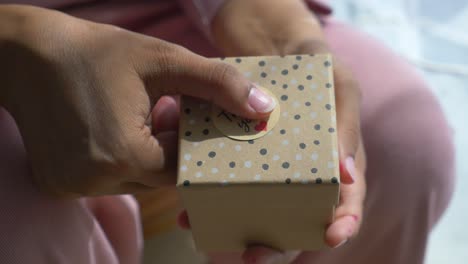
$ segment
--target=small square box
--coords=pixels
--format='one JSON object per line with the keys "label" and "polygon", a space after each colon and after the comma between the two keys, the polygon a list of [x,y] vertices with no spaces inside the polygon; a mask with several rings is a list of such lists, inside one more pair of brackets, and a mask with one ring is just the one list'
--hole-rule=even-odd
{"label": "small square box", "polygon": [[[261,137],[250,140],[238,140],[225,135],[215,124],[215,119],[220,116],[212,106],[203,101],[189,97],[183,97],[181,103],[178,187],[184,206],[187,210],[197,249],[204,251],[229,251],[244,250],[248,244],[264,244],[283,250],[311,250],[323,247],[326,225],[332,220],[335,207],[339,199],[339,170],[332,60],[328,54],[278,57],[252,57],[228,58],[223,60],[233,65],[253,82],[265,88],[275,96],[279,105],[278,119],[272,128]],[[257,123],[249,120],[248,129],[256,129]]]}

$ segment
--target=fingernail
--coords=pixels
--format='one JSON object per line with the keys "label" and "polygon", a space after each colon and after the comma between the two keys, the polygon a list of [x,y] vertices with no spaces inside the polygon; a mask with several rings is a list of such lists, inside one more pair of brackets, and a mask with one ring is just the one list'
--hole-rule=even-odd
{"label": "fingernail", "polygon": [[354,183],[356,179],[356,169],[354,159],[353,157],[347,157],[345,160],[345,166],[347,171],[352,179]]}
{"label": "fingernail", "polygon": [[268,113],[272,111],[276,106],[276,101],[269,95],[254,85],[250,90],[250,92],[248,98],[248,103],[256,112],[263,113]]}
{"label": "fingernail", "polygon": [[333,248],[338,248],[342,246],[348,242],[348,239],[345,239],[342,241]]}

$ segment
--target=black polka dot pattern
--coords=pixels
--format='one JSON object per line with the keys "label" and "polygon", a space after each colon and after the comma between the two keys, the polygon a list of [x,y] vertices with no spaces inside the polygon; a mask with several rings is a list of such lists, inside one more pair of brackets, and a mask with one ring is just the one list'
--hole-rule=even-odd
{"label": "black polka dot pattern", "polygon": [[[332,176],[337,174],[338,159],[330,147],[337,145],[331,141],[336,135],[336,107],[331,99],[334,91],[331,71],[332,62],[329,56],[318,55],[314,56],[302,55],[286,56],[287,64],[278,64],[279,58],[259,57],[226,58],[225,62],[238,68],[243,75],[252,82],[268,89],[277,97],[281,109],[278,124],[266,136],[253,140],[223,140],[222,133],[216,126],[218,121],[216,115],[211,115],[211,105],[190,97],[183,97],[181,104],[182,113],[180,119],[181,143],[179,161],[179,184],[193,188],[196,184],[216,181],[227,187],[233,182],[275,182],[286,185],[313,184],[339,184],[339,178]],[[257,123],[249,121],[249,129],[253,130]]]}

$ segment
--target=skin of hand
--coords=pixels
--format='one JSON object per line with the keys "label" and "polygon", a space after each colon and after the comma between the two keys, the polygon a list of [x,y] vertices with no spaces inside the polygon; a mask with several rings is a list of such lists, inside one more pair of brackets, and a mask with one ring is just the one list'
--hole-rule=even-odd
{"label": "skin of hand", "polygon": [[251,118],[259,118],[269,114],[275,105],[274,101],[242,76],[235,68],[219,61],[206,59],[178,46],[150,37],[134,33],[112,26],[88,22],[54,11],[34,7],[14,5],[0,5],[0,71],[2,75],[2,85],[0,89],[0,104],[8,110],[17,123],[27,151],[34,181],[41,189],[61,197],[75,197],[106,194],[130,193],[175,183],[177,143],[177,132],[173,128],[177,120],[177,109],[175,100],[167,95],[185,95],[197,97],[210,101],[234,113]]}
{"label": "skin of hand", "polygon": [[[212,27],[213,37],[218,46],[228,55],[278,55],[328,53],[328,49],[317,17],[309,11],[303,0],[293,0],[289,1],[279,0],[237,0],[227,2],[216,16]],[[327,228],[324,240],[331,247],[337,247],[356,236],[362,221],[363,206],[366,189],[364,173],[365,173],[366,163],[360,128],[360,103],[361,95],[359,87],[350,70],[334,57],[334,71],[337,113],[341,184],[340,202],[335,213],[335,219]],[[292,263],[301,252],[280,252],[266,247],[248,247],[243,254],[243,260],[247,263]],[[182,216],[179,221],[183,226],[188,227],[187,218]],[[239,18],[242,13],[242,19]]]}

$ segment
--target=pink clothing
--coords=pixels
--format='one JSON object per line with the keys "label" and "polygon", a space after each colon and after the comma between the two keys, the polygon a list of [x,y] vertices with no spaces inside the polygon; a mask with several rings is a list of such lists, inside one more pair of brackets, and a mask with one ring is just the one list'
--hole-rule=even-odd
{"label": "pink clothing", "polygon": [[18,130],[13,119],[4,109],[0,108],[0,206],[1,210],[0,223],[0,263],[34,263],[39,264],[62,263],[101,263],[105,264],[120,263],[138,263],[142,246],[142,240],[138,212],[138,206],[131,196],[122,196],[91,198],[86,198],[75,200],[58,200],[38,192],[32,183],[26,153]]}
{"label": "pink clothing", "polygon": [[[424,83],[411,67],[375,40],[347,26],[329,19],[324,19],[324,30],[333,52],[353,69],[363,91],[362,126],[368,161],[367,181],[368,185],[364,221],[360,235],[342,248],[302,254],[296,263],[321,263],[325,264],[348,263],[410,263],[414,264],[423,263],[428,234],[447,206],[452,192],[454,161],[451,132],[437,102]],[[56,200],[38,192],[31,183],[27,157],[20,135],[11,116],[0,108],[0,198],[0,263],[138,263],[140,256],[142,243],[137,204],[128,196],[115,196],[64,201]],[[58,0],[24,1],[13,2],[36,3],[61,9],[70,14],[96,21],[113,24],[177,43],[205,56],[216,56],[220,55],[187,17],[174,1],[120,1]],[[215,256],[215,263],[239,263],[238,255],[234,254],[228,259],[224,256]],[[216,6],[206,6],[199,11],[209,20],[215,13]],[[188,3],[185,7],[196,13],[188,1],[182,1]]]}

